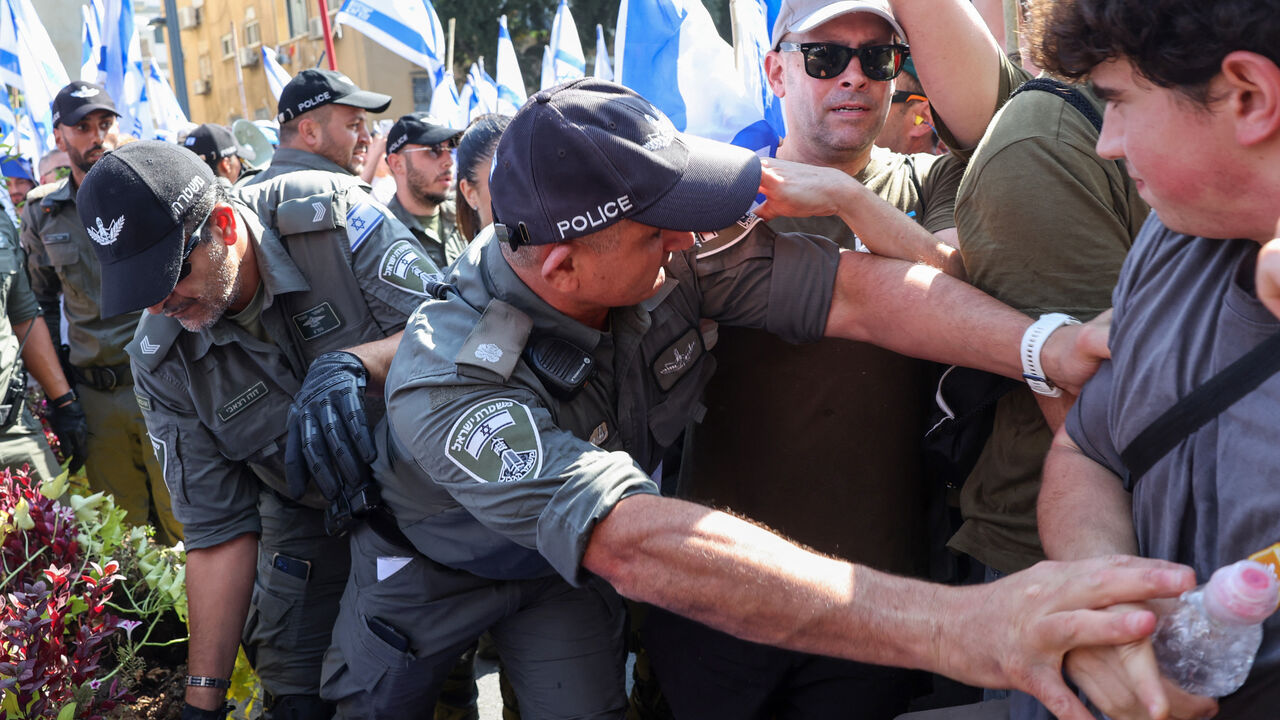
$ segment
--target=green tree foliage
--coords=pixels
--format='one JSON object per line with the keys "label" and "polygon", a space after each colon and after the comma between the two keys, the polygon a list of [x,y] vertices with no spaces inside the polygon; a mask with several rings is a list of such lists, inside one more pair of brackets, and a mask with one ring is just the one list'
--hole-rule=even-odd
{"label": "green tree foliage", "polygon": [[[453,75],[461,84],[472,62],[483,55],[486,68],[491,75],[496,75],[496,55],[499,17],[505,13],[527,91],[536,91],[540,82],[543,48],[548,42],[558,0],[435,0],[433,4],[447,34],[449,18],[456,18],[456,30]],[[593,66],[595,53],[595,24],[602,25],[612,59],[614,36],[619,4],[617,0],[570,0],[569,5],[580,35],[589,74]],[[703,0],[715,22],[720,35],[728,41],[730,33],[728,0]]]}

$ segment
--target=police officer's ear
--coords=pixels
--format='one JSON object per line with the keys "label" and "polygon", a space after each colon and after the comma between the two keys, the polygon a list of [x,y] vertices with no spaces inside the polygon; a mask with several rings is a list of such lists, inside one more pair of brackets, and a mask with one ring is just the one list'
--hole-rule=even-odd
{"label": "police officer's ear", "polygon": [[401,153],[397,152],[386,155],[386,160],[388,167],[392,174],[398,177],[403,174],[405,166],[405,159]]}
{"label": "police officer's ear", "polygon": [[63,152],[67,152],[67,145],[63,137],[63,133],[65,132],[65,126],[60,124],[53,128],[53,135],[57,149]]}
{"label": "police officer's ear", "polygon": [[229,205],[220,204],[215,206],[210,217],[210,221],[220,234],[222,242],[229,246],[235,245],[238,239],[237,224],[234,212]]}
{"label": "police officer's ear", "polygon": [[576,291],[580,284],[579,269],[573,243],[564,242],[551,245],[541,265],[541,276],[543,280],[556,290],[563,293],[570,293]]}

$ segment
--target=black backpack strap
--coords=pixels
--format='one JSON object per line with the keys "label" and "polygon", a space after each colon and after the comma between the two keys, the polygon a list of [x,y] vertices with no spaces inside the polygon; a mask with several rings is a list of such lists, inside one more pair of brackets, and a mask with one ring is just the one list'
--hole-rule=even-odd
{"label": "black backpack strap", "polygon": [[1277,332],[1176,403],[1139,434],[1120,454],[1127,470],[1124,485],[1130,493],[1139,479],[1157,462],[1166,455],[1179,443],[1280,370],[1280,332]]}
{"label": "black backpack strap", "polygon": [[1009,100],[1023,92],[1031,90],[1048,92],[1057,95],[1070,105],[1075,108],[1090,121],[1097,131],[1101,132],[1103,120],[1097,111],[1084,95],[1074,88],[1060,81],[1044,77],[1028,80],[1010,94]]}

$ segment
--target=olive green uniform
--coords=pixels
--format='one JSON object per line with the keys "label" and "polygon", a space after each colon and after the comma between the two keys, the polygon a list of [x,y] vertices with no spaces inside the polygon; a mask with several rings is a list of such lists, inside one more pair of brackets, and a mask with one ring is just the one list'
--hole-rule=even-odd
{"label": "olive green uniform", "polygon": [[393,196],[387,207],[415,236],[437,266],[443,268],[450,264],[465,251],[467,243],[456,226],[456,213],[454,200],[447,200],[439,206],[435,217],[438,230],[423,225],[416,216],[405,209],[397,196]]}
{"label": "olive green uniform", "polygon": [[154,520],[159,540],[170,544],[182,538],[182,529],[173,516],[160,467],[151,451],[133,392],[133,380],[124,347],[132,337],[141,313],[136,312],[103,318],[100,311],[101,273],[89,236],[76,211],[74,193],[70,177],[32,190],[23,211],[21,241],[28,255],[30,282],[56,345],[61,336],[60,321],[65,308],[73,383],[89,422],[86,470],[91,486],[112,493],[118,506],[128,511],[128,521],[142,525]]}
{"label": "olive green uniform", "polygon": [[[325,671],[324,697],[338,702],[341,716],[349,718],[413,717],[430,699],[460,650],[490,628],[523,713],[530,717],[621,717],[625,710],[622,602],[611,588],[580,566],[592,529],[623,497],[659,492],[649,475],[690,420],[702,417],[700,396],[716,364],[708,352],[719,322],[765,328],[795,342],[821,338],[834,285],[838,249],[822,238],[775,234],[760,222],[753,227],[736,245],[723,245],[744,230],[725,231],[710,245],[675,255],[666,265],[667,280],[657,295],[637,306],[612,309],[606,333],[584,326],[551,308],[518,279],[487,228],[448,272],[456,291],[442,301],[425,302],[411,318],[388,377],[388,421],[375,470],[384,500],[395,513],[395,528],[365,528],[354,533],[352,571]],[[585,352],[596,374],[572,398],[555,396],[522,355],[526,348],[565,340]]]}
{"label": "olive green uniform", "polygon": [[[314,489],[296,503],[285,496],[284,456],[287,411],[311,362],[322,353],[374,341],[397,333],[424,296],[420,277],[436,271],[404,227],[370,197],[360,181],[317,156],[301,152],[296,160],[321,171],[302,170],[240,190],[245,205],[233,203],[250,235],[261,279],[259,311],[225,315],[205,332],[184,332],[176,321],[163,316],[145,316],[129,349],[138,381],[138,399],[173,497],[175,514],[184,524],[188,549],[211,548],[246,533],[260,533],[258,567],[243,644],[267,692],[274,697],[318,694],[321,664],[348,571],[348,539],[328,537],[324,531],[323,500]],[[372,423],[383,417],[383,402],[371,397],[366,405]]]}

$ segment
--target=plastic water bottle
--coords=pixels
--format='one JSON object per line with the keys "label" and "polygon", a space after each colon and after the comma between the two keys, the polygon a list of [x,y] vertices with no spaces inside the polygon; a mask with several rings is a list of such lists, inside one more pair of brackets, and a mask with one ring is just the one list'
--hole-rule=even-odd
{"label": "plastic water bottle", "polygon": [[1176,610],[1159,619],[1153,640],[1156,657],[1162,673],[1186,691],[1215,698],[1230,694],[1243,685],[1253,664],[1263,633],[1261,623],[1276,610],[1280,589],[1271,568],[1254,561],[1244,560],[1217,570],[1206,584],[1182,594]]}

